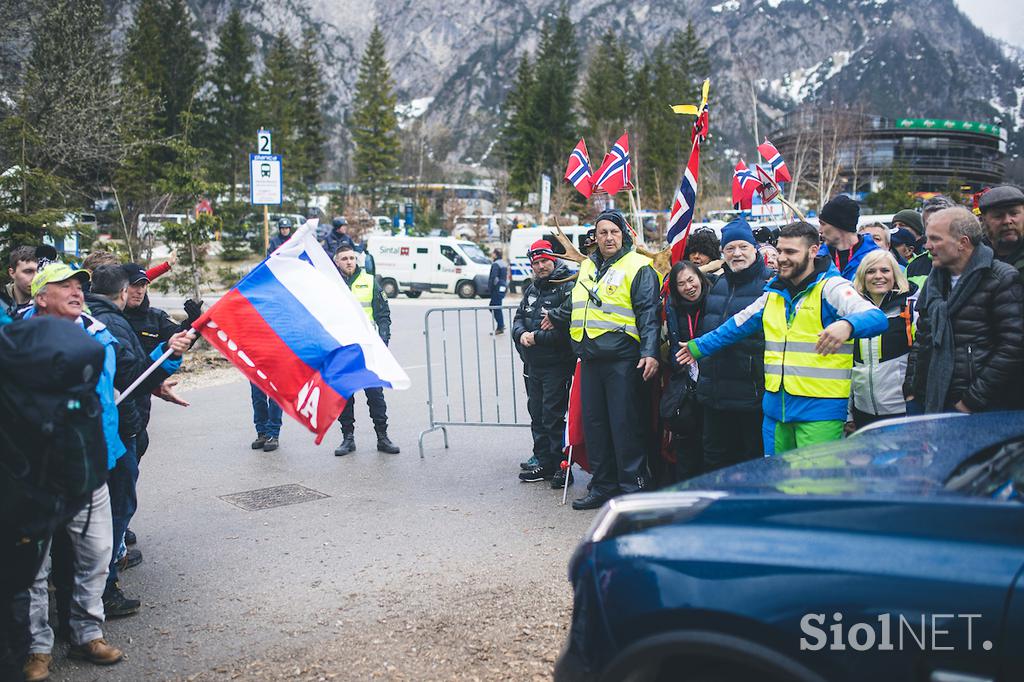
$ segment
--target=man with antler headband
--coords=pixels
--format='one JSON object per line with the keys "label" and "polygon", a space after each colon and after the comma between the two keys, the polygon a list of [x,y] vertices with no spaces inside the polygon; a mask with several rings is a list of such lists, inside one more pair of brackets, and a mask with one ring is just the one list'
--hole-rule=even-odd
{"label": "man with antler headband", "polygon": [[647,438],[644,383],[656,375],[659,326],[656,314],[659,284],[651,259],[634,252],[631,232],[621,211],[609,210],[600,214],[595,221],[597,249],[582,262],[577,280],[570,297],[561,307],[548,314],[547,323],[568,328],[575,352],[581,360],[581,400],[588,455],[594,476],[589,494],[573,502],[574,510],[595,509],[614,496],[641,490],[648,486],[649,476],[646,464]]}

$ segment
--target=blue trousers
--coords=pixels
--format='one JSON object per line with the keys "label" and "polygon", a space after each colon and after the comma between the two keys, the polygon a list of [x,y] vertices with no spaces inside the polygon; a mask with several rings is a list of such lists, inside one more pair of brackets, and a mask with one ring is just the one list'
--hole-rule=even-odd
{"label": "blue trousers", "polygon": [[263,435],[267,437],[279,437],[282,423],[282,410],[275,401],[271,399],[254,384],[251,384],[251,393],[253,412],[253,420],[257,435]]}
{"label": "blue trousers", "polygon": [[501,308],[505,294],[504,292],[492,292],[491,297],[489,302],[489,306],[493,307],[492,311],[496,324],[496,330],[505,330],[503,309]]}
{"label": "blue trousers", "polygon": [[136,451],[136,436],[122,439],[127,451],[117,461],[114,468],[110,470],[108,482],[112,522],[113,549],[111,554],[107,586],[112,585],[117,581],[118,575],[116,559],[129,523],[137,508],[136,486],[139,473]]}

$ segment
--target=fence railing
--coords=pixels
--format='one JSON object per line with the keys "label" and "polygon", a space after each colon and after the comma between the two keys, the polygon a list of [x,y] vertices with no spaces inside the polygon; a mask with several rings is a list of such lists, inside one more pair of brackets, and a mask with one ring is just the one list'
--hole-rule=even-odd
{"label": "fence railing", "polygon": [[[427,434],[440,430],[443,435],[445,448],[449,448],[447,426],[528,427],[530,422],[525,402],[525,390],[516,390],[516,381],[522,381],[523,367],[512,337],[511,328],[516,305],[503,306],[441,307],[427,310],[424,317],[428,392],[429,427],[419,435],[419,456],[424,457],[423,442]],[[496,328],[493,312],[499,308],[503,311],[505,328],[504,335],[494,335]]]}

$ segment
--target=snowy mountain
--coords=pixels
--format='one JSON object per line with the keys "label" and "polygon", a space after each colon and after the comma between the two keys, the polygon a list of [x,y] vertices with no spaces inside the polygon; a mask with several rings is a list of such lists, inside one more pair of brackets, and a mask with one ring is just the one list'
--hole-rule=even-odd
{"label": "snowy mountain", "polygon": [[[1019,54],[986,36],[949,0],[640,0],[623,3],[604,0],[578,0],[570,6],[585,61],[600,50],[596,40],[609,26],[620,32],[638,50],[647,52],[664,36],[693,20],[712,58],[712,129],[729,147],[752,154],[752,90],[756,92],[762,132],[775,116],[805,101],[862,104],[867,111],[888,116],[938,117],[998,122],[1009,129],[1012,153],[1024,147],[1024,72]],[[241,6],[262,48],[281,26],[297,35],[311,29],[321,38],[322,57],[336,102],[337,121],[350,104],[358,60],[374,22],[380,23],[388,40],[390,60],[405,114],[420,117],[435,137],[435,153],[450,163],[487,165],[494,162],[492,144],[502,118],[501,107],[519,55],[535,50],[543,17],[559,8],[556,0],[479,0],[469,3],[436,0],[190,0],[208,41],[233,5]],[[135,0],[109,0],[119,33],[130,22]]]}

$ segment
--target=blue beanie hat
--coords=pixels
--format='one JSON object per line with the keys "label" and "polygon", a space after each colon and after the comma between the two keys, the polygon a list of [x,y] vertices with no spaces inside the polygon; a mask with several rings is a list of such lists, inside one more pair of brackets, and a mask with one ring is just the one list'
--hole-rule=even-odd
{"label": "blue beanie hat", "polygon": [[720,243],[723,249],[731,242],[736,241],[744,241],[757,248],[757,242],[754,237],[751,227],[743,218],[739,218],[727,224],[722,230]]}

